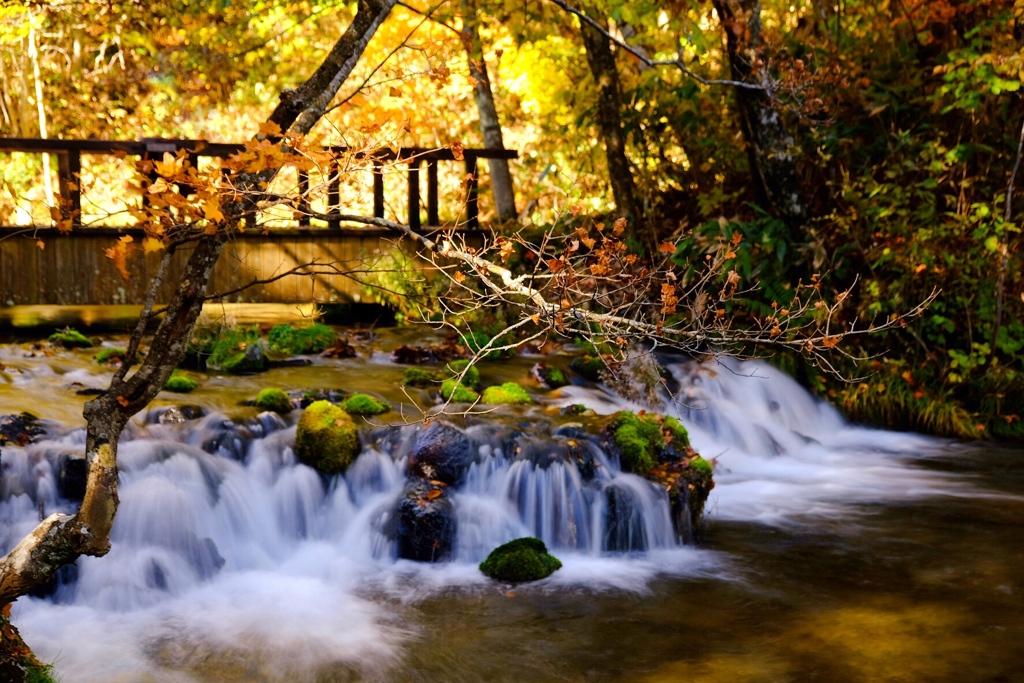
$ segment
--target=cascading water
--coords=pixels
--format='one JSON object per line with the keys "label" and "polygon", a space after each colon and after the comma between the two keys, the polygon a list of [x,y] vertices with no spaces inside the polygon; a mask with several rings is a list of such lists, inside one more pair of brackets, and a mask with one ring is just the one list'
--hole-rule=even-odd
{"label": "cascading water", "polygon": [[[460,433],[470,444],[474,461],[450,492],[454,538],[449,561],[435,565],[400,560],[395,528],[417,425],[366,430],[364,450],[345,475],[328,480],[297,462],[292,450],[295,428],[271,413],[238,425],[217,413],[206,415],[154,409],[145,423],[133,423],[123,438],[119,455],[121,505],[106,558],[82,558],[44,597],[19,600],[15,616],[26,638],[44,658],[54,660],[65,681],[191,680],[186,669],[205,649],[244,653],[249,680],[309,676],[324,662],[345,664],[364,674],[386,669],[410,634],[394,621],[386,604],[441,588],[489,585],[475,567],[491,549],[512,538],[537,535],[566,565],[543,585],[637,588],[657,573],[729,576],[727,557],[681,545],[673,528],[667,493],[647,480],[628,473],[576,424],[555,424],[539,411],[527,411],[512,424],[479,417]],[[683,420],[699,453],[717,460],[716,487],[708,506],[712,518],[788,525],[853,503],[917,496],[941,489],[942,475],[912,468],[899,456],[937,448],[936,440],[854,428],[783,374],[760,362],[703,366],[683,362],[670,367],[680,386],[676,402],[663,408]],[[60,462],[82,448],[84,432],[50,426],[48,439],[23,448],[4,447],[0,547],[8,550],[46,514],[75,507],[61,494]],[[596,388],[564,387],[556,403],[582,403],[602,414],[638,408]],[[385,600],[368,600],[367,592],[386,595]]]}

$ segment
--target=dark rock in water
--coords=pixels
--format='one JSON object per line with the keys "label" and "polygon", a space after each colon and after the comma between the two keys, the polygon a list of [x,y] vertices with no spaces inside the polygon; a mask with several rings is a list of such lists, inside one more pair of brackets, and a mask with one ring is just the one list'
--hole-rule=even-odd
{"label": "dark rock in water", "polygon": [[146,422],[150,424],[178,424],[203,417],[207,414],[206,410],[200,406],[196,405],[184,405],[180,406],[172,406],[151,410],[147,413]]}
{"label": "dark rock in water", "polygon": [[531,537],[517,539],[496,548],[479,566],[481,571],[490,578],[500,581],[512,583],[534,581],[548,577],[562,566],[561,561],[549,554],[542,540]]}
{"label": "dark rock in water", "polygon": [[77,502],[83,501],[86,488],[88,470],[87,461],[84,455],[65,453],[60,456],[58,462],[58,478],[57,482],[59,494],[65,499]]}
{"label": "dark rock in water", "polygon": [[605,363],[600,357],[588,355],[574,357],[570,364],[570,369],[578,375],[588,380],[595,382],[601,381],[602,375],[606,369]]}
{"label": "dark rock in water", "polygon": [[417,433],[408,464],[408,471],[411,476],[442,481],[446,484],[453,485],[460,483],[473,460],[474,454],[468,437],[461,431],[449,423],[436,421],[423,428]]}
{"label": "dark rock in water", "polygon": [[243,460],[246,456],[253,440],[264,437],[271,433],[287,428],[288,424],[283,418],[275,413],[268,411],[239,423],[229,419],[219,419],[211,418],[211,422],[206,425],[206,429],[214,434],[206,438],[201,445],[202,450],[212,454],[223,453],[236,460]]}
{"label": "dark rock in water", "polygon": [[97,396],[107,394],[107,389],[85,387],[79,383],[73,383],[69,388],[75,388],[75,394],[82,396]]}
{"label": "dark rock in water", "polygon": [[395,520],[394,533],[399,558],[425,562],[437,562],[447,559],[451,554],[456,532],[456,521],[453,507],[445,486],[425,481],[416,481],[408,484],[399,502]]}
{"label": "dark rock in water", "polygon": [[27,412],[23,413],[0,416],[0,446],[9,444],[23,446],[35,441],[45,433],[44,428],[40,425],[37,417]]}
{"label": "dark rock in water", "polygon": [[290,398],[294,400],[298,400],[299,408],[304,409],[314,402],[323,400],[331,403],[338,404],[345,400],[351,394],[341,389],[328,389],[316,388],[318,389],[294,390],[287,392]]}
{"label": "dark rock in water", "polygon": [[233,355],[223,362],[221,369],[226,372],[233,374],[254,374],[266,371],[269,366],[269,361],[261,344],[254,343],[246,347],[244,351]]}
{"label": "dark rock in water", "polygon": [[391,359],[394,362],[404,364],[420,364],[434,362],[437,360],[431,349],[427,347],[405,345],[392,350]]}
{"label": "dark rock in water", "polygon": [[613,552],[639,552],[647,550],[647,543],[644,531],[643,514],[629,489],[616,485],[610,485],[605,489],[606,503],[605,529],[602,549]]}
{"label": "dark rock in water", "polygon": [[268,368],[274,368],[301,367],[312,365],[312,361],[307,358],[288,358],[290,359],[268,360]]}

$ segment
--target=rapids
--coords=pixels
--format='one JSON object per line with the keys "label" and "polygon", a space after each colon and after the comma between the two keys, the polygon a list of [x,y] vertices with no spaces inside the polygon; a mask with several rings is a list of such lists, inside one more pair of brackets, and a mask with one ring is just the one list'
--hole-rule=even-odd
{"label": "rapids", "polygon": [[[378,391],[399,403],[394,385],[403,370],[378,353],[369,360],[318,360],[311,368],[276,370],[258,378],[210,378],[201,392],[177,403],[200,403],[209,413],[184,421],[162,418],[172,401],[163,401],[132,423],[122,439],[119,458],[121,504],[107,557],[81,559],[46,596],[19,599],[13,615],[25,638],[66,682],[422,680],[404,669],[417,643],[437,638],[410,614],[448,599],[455,610],[500,596],[508,589],[489,582],[475,567],[492,548],[515,537],[535,534],[565,565],[548,580],[515,590],[530,600],[649,594],[663,585],[745,584],[751,570],[731,552],[715,548],[716,530],[735,524],[789,534],[841,524],[846,530],[868,524],[873,510],[945,497],[1007,497],[920,461],[946,457],[954,446],[940,440],[855,427],[776,369],[762,362],[672,363],[670,369],[682,388],[661,410],[681,418],[697,451],[715,462],[716,487],[707,506],[709,547],[681,545],[673,533],[667,495],[645,480],[619,471],[618,463],[593,443],[587,444],[596,465],[590,478],[572,461],[544,458],[565,437],[565,421],[538,407],[470,418],[465,428],[478,457],[453,497],[458,529],[452,561],[432,566],[398,559],[390,527],[403,485],[410,426],[365,428],[363,452],[345,475],[328,480],[296,461],[292,448],[298,410],[287,419],[236,407],[237,398],[262,385],[296,388],[319,384]],[[84,446],[84,428],[46,405],[72,382],[102,387],[102,372],[64,357],[26,360],[8,349],[0,360],[18,370],[0,377],[0,414],[30,409],[50,421],[46,439],[23,448],[4,446],[0,510],[0,552],[9,549],[47,513],[74,508],[60,493],[58,463]],[[537,396],[548,407],[582,403],[600,414],[637,408],[601,387],[573,386]],[[608,511],[608,489],[627,502],[614,517]],[[511,448],[532,448],[537,457],[513,459]],[[583,680],[602,677],[578,672],[549,680]],[[509,672],[477,680],[518,680]],[[498,372],[521,378],[514,364]],[[519,680],[548,680],[547,676],[527,674]]]}

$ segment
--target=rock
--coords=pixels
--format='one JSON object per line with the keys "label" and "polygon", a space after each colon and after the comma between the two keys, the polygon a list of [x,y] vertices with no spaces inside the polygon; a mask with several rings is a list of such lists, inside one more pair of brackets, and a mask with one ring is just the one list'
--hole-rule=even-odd
{"label": "rock", "polygon": [[146,422],[150,424],[178,424],[203,417],[207,414],[206,410],[200,406],[188,404],[187,405],[175,406],[154,409],[149,411],[146,416]]}
{"label": "rock", "polygon": [[343,473],[359,454],[360,448],[357,427],[348,414],[339,407],[326,401],[316,401],[307,407],[300,418],[297,426],[295,442],[295,452],[300,461],[326,475],[333,475]]}
{"label": "rock", "polygon": [[408,462],[408,475],[431,480],[438,480],[450,485],[455,485],[461,482],[473,460],[474,454],[468,436],[448,422],[435,421],[418,431]]}
{"label": "rock", "polygon": [[290,358],[288,359],[268,360],[268,368],[303,367],[312,365],[312,361],[307,358]]}
{"label": "rock", "polygon": [[602,544],[604,550],[615,552],[641,552],[648,549],[644,529],[642,510],[635,500],[633,491],[624,486],[612,484],[605,489],[604,494],[606,499],[605,528]]}
{"label": "rock", "polygon": [[248,345],[245,349],[230,356],[222,363],[221,370],[233,374],[254,374],[266,371],[269,366],[269,361],[261,344],[255,343]]}
{"label": "rock", "polygon": [[450,379],[455,380],[462,374],[461,384],[466,387],[473,390],[479,390],[480,384],[480,375],[478,367],[470,364],[470,360],[457,360],[449,363],[447,367],[451,375]]}
{"label": "rock", "polygon": [[94,346],[93,342],[73,328],[67,327],[62,330],[55,333],[49,337],[49,341],[55,345],[66,349],[85,348],[90,348]]}
{"label": "rock", "polygon": [[479,566],[480,570],[489,577],[496,580],[511,583],[534,581],[548,577],[562,566],[561,561],[549,554],[542,540],[531,537],[526,537],[511,541],[495,549]]}
{"label": "rock", "polygon": [[350,393],[340,389],[319,389],[297,390],[288,392],[289,397],[298,401],[299,407],[304,409],[316,401],[326,401],[337,404],[342,402]]}
{"label": "rock", "polygon": [[83,454],[73,453],[65,453],[60,456],[58,462],[58,471],[57,484],[59,494],[65,499],[81,503],[85,495],[88,472],[87,461]]}
{"label": "rock", "polygon": [[399,558],[423,562],[437,562],[447,559],[451,554],[456,533],[456,520],[452,503],[444,486],[422,480],[409,483],[398,504],[394,534]]}
{"label": "rock", "polygon": [[46,432],[38,422],[38,418],[27,412],[23,413],[0,416],[0,446],[9,444],[23,446],[33,442]]}
{"label": "rock", "polygon": [[282,415],[290,413],[293,408],[292,402],[288,394],[282,390],[277,388],[265,388],[260,391],[253,403],[255,407],[275,412]]}
{"label": "rock", "polygon": [[482,402],[486,404],[495,405],[519,405],[532,404],[533,400],[521,386],[513,382],[508,382],[501,385],[487,387],[483,392],[482,397]]}
{"label": "rock", "polygon": [[391,410],[391,406],[386,402],[366,394],[356,393],[344,400],[341,404],[342,409],[351,415],[370,416],[382,414]]}
{"label": "rock", "polygon": [[547,365],[548,364],[542,362],[534,365],[531,370],[531,374],[545,389],[556,389],[565,386],[569,383],[564,373],[561,369]]}
{"label": "rock", "polygon": [[440,392],[443,399],[455,403],[475,403],[479,398],[479,394],[472,389],[467,387],[453,379],[442,381]]}
{"label": "rock", "polygon": [[178,374],[173,374],[164,385],[163,390],[175,393],[190,393],[199,387],[199,383],[195,380],[186,376]]}
{"label": "rock", "polygon": [[435,386],[441,381],[440,373],[418,368],[412,367],[406,369],[402,380],[403,385],[421,388],[427,388]]}

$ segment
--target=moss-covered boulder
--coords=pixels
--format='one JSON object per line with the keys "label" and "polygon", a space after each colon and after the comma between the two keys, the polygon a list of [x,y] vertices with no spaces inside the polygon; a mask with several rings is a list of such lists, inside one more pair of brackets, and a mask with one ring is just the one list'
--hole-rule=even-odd
{"label": "moss-covered boulder", "polygon": [[556,389],[567,385],[569,381],[565,373],[562,369],[552,366],[542,362],[535,364],[531,370],[532,375],[545,389]]}
{"label": "moss-covered boulder", "polygon": [[457,360],[449,363],[448,368],[452,375],[451,379],[458,379],[459,374],[462,374],[461,384],[466,387],[473,390],[479,390],[480,384],[480,376],[479,369],[474,365],[471,366],[469,360]]}
{"label": "moss-covered boulder", "polygon": [[443,381],[440,389],[443,400],[449,400],[455,403],[475,403],[479,398],[479,394],[472,389],[467,387],[453,379]]}
{"label": "moss-covered boulder", "polygon": [[255,343],[226,357],[220,364],[220,369],[225,372],[238,375],[262,373],[269,368],[269,360],[266,355],[261,344]]}
{"label": "moss-covered boulder", "polygon": [[[613,444],[620,457],[620,463],[623,471],[644,475],[657,466],[660,461],[674,459],[676,451],[689,447],[688,434],[682,424],[674,417],[663,417],[657,414],[649,413],[638,415],[628,411],[619,411],[613,418],[607,429]],[[666,448],[671,444],[672,448],[671,452],[666,452]]]}
{"label": "moss-covered boulder", "polygon": [[284,415],[290,413],[293,407],[291,400],[288,394],[279,388],[264,388],[259,393],[253,403],[255,407]]}
{"label": "moss-covered boulder", "polygon": [[356,393],[344,400],[341,405],[344,411],[351,415],[370,416],[382,414],[391,410],[391,406],[387,402],[366,394],[360,393]]}
{"label": "moss-covered boulder", "polygon": [[414,367],[406,368],[402,381],[403,385],[421,388],[427,388],[435,386],[441,381],[441,374],[434,371]]}
{"label": "moss-covered boulder", "polygon": [[360,453],[360,445],[357,428],[350,415],[339,407],[327,401],[316,401],[308,406],[303,412],[296,429],[295,450],[297,458],[303,463],[326,475],[342,474]]}
{"label": "moss-covered boulder", "polygon": [[495,405],[521,405],[532,404],[533,400],[527,393],[523,387],[516,383],[512,382],[508,382],[501,385],[490,386],[484,389],[482,396],[482,402],[486,404]]}
{"label": "moss-covered boulder", "polygon": [[561,561],[549,554],[542,540],[531,537],[526,537],[511,541],[495,549],[479,566],[481,571],[490,578],[500,581],[511,583],[534,581],[548,577],[562,566]]}
{"label": "moss-covered boulder", "polygon": [[49,337],[49,341],[55,345],[68,349],[81,348],[90,348],[94,346],[93,342],[75,329],[70,327],[67,327],[62,330],[56,332]]}
{"label": "moss-covered boulder", "polygon": [[[111,365],[115,364],[120,365],[124,363],[126,356],[126,348],[106,347],[99,350],[95,357],[95,362],[102,365]],[[136,354],[135,362],[139,362],[138,354]]]}
{"label": "moss-covered boulder", "polygon": [[593,355],[576,356],[570,363],[570,368],[573,372],[586,379],[593,382],[598,382],[602,380],[602,375],[606,368],[604,362],[600,357]]}
{"label": "moss-covered boulder", "polygon": [[273,327],[268,335],[268,342],[271,350],[292,355],[303,354],[321,353],[337,342],[337,336],[333,329],[326,325],[317,323],[307,327],[297,328],[289,324],[284,324]]}
{"label": "moss-covered boulder", "polygon": [[179,374],[173,374],[168,379],[163,388],[166,391],[177,393],[189,393],[195,390],[199,385],[197,381],[187,376]]}

